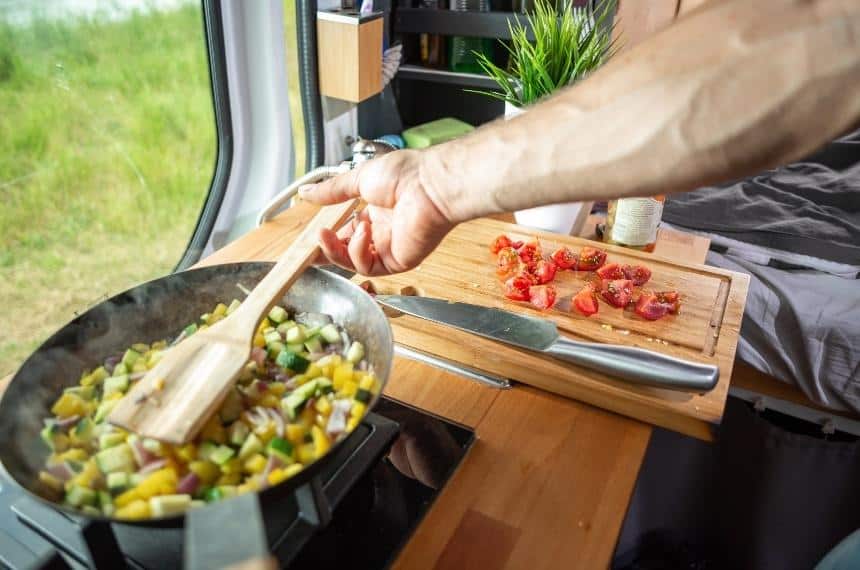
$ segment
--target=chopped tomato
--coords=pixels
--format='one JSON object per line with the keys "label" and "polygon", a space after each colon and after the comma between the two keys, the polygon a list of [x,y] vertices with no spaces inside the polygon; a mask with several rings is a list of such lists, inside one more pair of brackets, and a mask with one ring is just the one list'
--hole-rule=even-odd
{"label": "chopped tomato", "polygon": [[512,247],[514,243],[505,235],[499,235],[493,242],[490,246],[490,251],[494,254],[498,254],[501,249]]}
{"label": "chopped tomato", "polygon": [[519,270],[520,262],[519,256],[516,250],[511,247],[506,247],[498,251],[496,273],[501,279],[506,279],[514,275]]}
{"label": "chopped tomato", "polygon": [[573,297],[572,304],[580,313],[587,317],[598,312],[598,302],[594,285],[592,284],[587,284]]}
{"label": "chopped tomato", "polygon": [[551,257],[559,269],[575,269],[577,265],[577,256],[573,251],[566,247],[561,247],[554,252]]}
{"label": "chopped tomato", "polygon": [[606,260],[606,252],[597,248],[589,247],[583,247],[580,254],[577,266],[577,269],[581,271],[593,271],[603,266]]}
{"label": "chopped tomato", "polygon": [[504,296],[512,300],[521,301],[528,301],[530,297],[529,294],[530,287],[534,284],[534,277],[526,272],[521,272],[506,280],[504,284]]}
{"label": "chopped tomato", "polygon": [[603,281],[601,294],[608,303],[616,307],[623,308],[630,302],[632,295],[632,281],[624,279],[616,280]]}
{"label": "chopped tomato", "polygon": [[676,314],[680,307],[680,302],[678,293],[673,291],[655,293],[647,292],[643,292],[638,299],[634,308],[634,312],[641,317],[648,320],[657,320],[669,313]]}
{"label": "chopped tomato", "polygon": [[535,239],[526,243],[519,248],[518,252],[520,259],[530,271],[534,271],[538,261],[542,259],[542,252],[541,247],[538,241]]}
{"label": "chopped tomato", "polygon": [[603,280],[618,280],[627,278],[623,270],[622,266],[617,263],[611,263],[602,267],[596,271],[597,275]]}
{"label": "chopped tomato", "polygon": [[626,265],[622,267],[623,277],[632,281],[635,286],[641,286],[651,279],[651,272],[647,267],[636,265],[637,266]]}
{"label": "chopped tomato", "polygon": [[530,301],[537,309],[544,310],[551,308],[555,304],[557,293],[555,286],[551,285],[537,285],[530,287],[529,292]]}
{"label": "chopped tomato", "polygon": [[555,277],[557,267],[554,261],[541,259],[537,263],[534,274],[539,284],[545,284],[551,282]]}

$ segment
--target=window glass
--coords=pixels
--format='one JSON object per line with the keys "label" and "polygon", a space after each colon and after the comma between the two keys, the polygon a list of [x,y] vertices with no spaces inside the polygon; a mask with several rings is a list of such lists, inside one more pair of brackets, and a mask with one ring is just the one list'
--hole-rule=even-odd
{"label": "window glass", "polygon": [[54,330],[94,303],[131,286],[171,271],[185,250],[210,187],[216,159],[216,136],[201,3],[177,0],[113,1],[77,0],[0,0],[0,324],[0,376],[11,372]]}

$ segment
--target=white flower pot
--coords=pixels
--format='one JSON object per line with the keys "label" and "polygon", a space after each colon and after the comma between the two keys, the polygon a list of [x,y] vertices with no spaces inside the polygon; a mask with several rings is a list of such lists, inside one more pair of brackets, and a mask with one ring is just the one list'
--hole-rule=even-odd
{"label": "white flower pot", "polygon": [[[523,226],[568,235],[577,235],[582,231],[594,202],[569,202],[515,211],[514,216],[516,223]],[[525,112],[525,110],[505,101],[505,120]]]}

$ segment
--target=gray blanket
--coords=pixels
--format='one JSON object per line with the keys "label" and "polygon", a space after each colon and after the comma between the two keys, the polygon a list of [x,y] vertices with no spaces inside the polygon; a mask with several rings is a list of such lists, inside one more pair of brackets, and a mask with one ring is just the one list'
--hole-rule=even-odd
{"label": "gray blanket", "polygon": [[713,240],[707,263],[751,274],[751,284],[737,355],[759,370],[800,387],[810,399],[834,409],[850,409],[860,413],[860,130],[830,144],[809,159],[720,187],[706,188],[668,199],[663,219],[674,225],[709,235]]}

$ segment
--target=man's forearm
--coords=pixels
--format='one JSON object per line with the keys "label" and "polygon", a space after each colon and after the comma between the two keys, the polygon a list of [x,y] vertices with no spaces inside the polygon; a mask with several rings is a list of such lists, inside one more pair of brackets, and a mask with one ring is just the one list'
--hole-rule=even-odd
{"label": "man's forearm", "polygon": [[430,196],[453,221],[551,203],[675,192],[750,174],[803,156],[860,122],[860,3],[855,0],[739,0],[720,2],[681,21],[610,62],[591,77],[512,120],[489,125],[464,138],[432,148],[423,155],[421,176]]}

